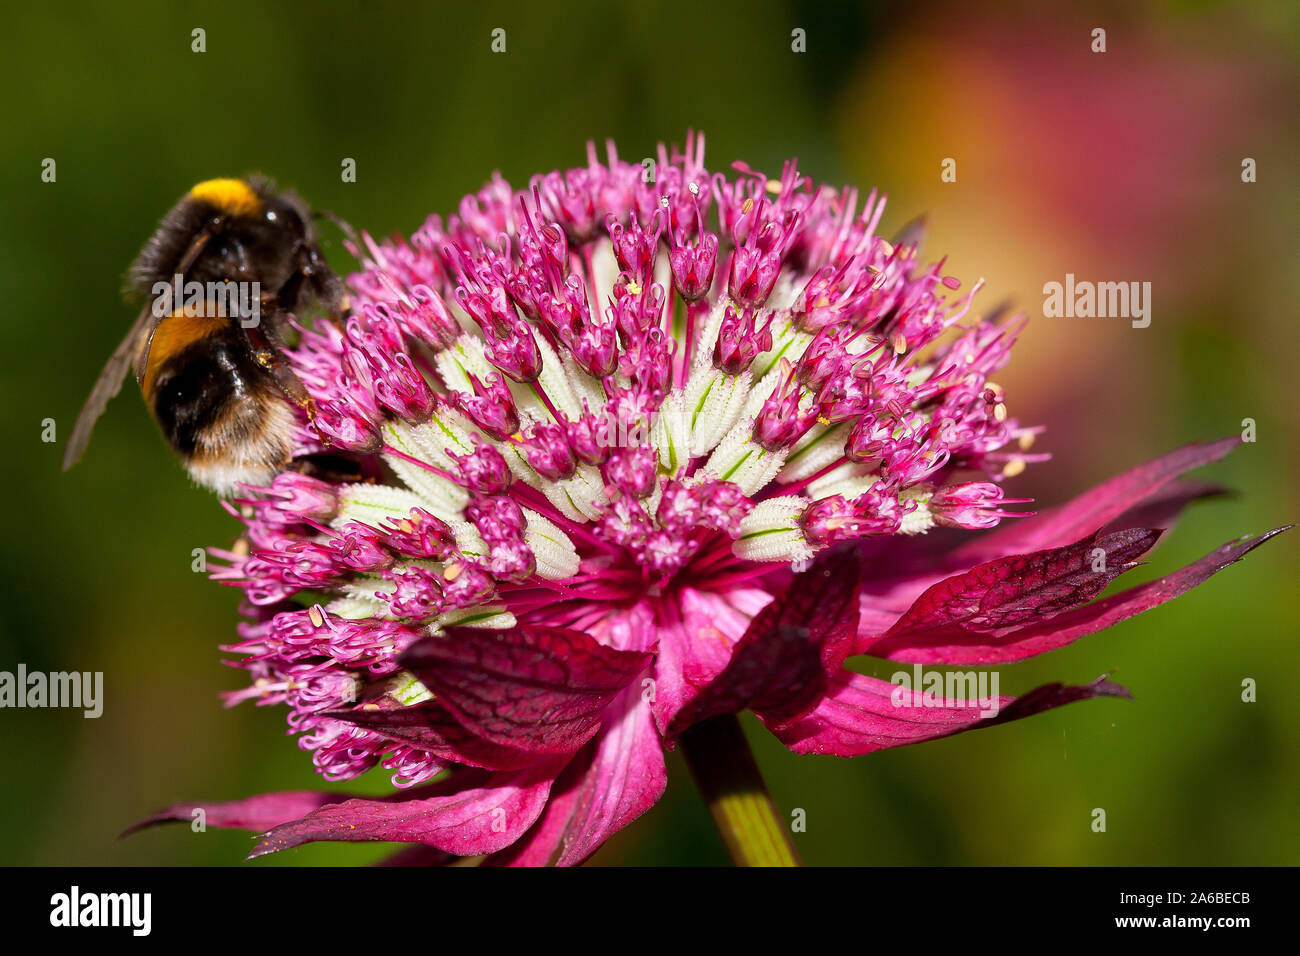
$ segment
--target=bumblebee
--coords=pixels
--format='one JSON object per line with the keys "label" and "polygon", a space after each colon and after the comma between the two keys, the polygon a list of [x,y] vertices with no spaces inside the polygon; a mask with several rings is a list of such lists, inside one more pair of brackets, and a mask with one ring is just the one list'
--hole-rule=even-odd
{"label": "bumblebee", "polygon": [[343,284],[326,264],[317,246],[310,211],[301,199],[260,179],[215,179],[198,183],[168,212],[129,270],[127,296],[145,302],[138,318],[103,369],[74,426],[62,461],[65,471],[79,460],[96,422],[132,367],[146,403],[167,439],[198,483],[227,496],[241,483],[263,484],[290,461],[298,409],[312,418],[313,402],[282,353],[287,313],[312,300],[334,318],[347,313]]}

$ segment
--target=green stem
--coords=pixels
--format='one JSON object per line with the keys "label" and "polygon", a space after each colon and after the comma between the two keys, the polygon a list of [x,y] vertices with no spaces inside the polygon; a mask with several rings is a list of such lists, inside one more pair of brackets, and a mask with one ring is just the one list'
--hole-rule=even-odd
{"label": "green stem", "polygon": [[680,738],[684,756],[734,862],[741,866],[799,866],[787,828],[779,818],[736,716],[725,715],[711,718],[687,729]]}

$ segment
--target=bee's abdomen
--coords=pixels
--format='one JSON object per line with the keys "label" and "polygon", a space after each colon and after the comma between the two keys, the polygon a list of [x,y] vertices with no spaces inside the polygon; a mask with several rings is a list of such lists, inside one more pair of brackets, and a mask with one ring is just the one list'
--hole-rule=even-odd
{"label": "bee's abdomen", "polygon": [[275,394],[275,387],[269,373],[255,362],[246,345],[238,340],[239,331],[226,322],[221,328],[155,360],[156,348],[150,355],[149,369],[144,382],[145,393],[164,435],[176,450],[187,457],[209,453],[223,446],[241,443],[256,435],[262,424],[260,395]]}

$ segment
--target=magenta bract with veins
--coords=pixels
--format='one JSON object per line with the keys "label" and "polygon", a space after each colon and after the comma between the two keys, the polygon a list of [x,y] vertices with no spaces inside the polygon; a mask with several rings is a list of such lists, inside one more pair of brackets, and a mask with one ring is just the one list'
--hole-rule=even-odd
{"label": "magenta bract with veins", "polygon": [[[469,855],[509,864],[579,863],[656,801],[666,786],[664,752],[684,729],[710,717],[750,709],[792,751],[849,756],[945,736],[1090,697],[1126,695],[1112,682],[1045,686],[989,710],[976,701],[934,700],[844,668],[849,656],[868,654],[910,664],[996,665],[1043,653],[1171,599],[1243,555],[1271,535],[1234,542],[1171,576],[1099,600],[1112,579],[1138,563],[1174,514],[1206,486],[1178,483],[1178,474],[1226,455],[1233,439],[1184,447],[1063,506],[1031,517],[1002,485],[1040,455],[992,375],[1007,362],[1022,320],[986,321],[942,263],[923,264],[914,238],[896,245],[877,235],[884,197],[813,184],[791,160],[775,178],[736,163],[725,173],[704,168],[704,137],[688,137],[685,150],[659,148],[654,170],[589,148],[586,166],[537,176],[517,191],[497,175],[445,220],[433,215],[409,240],[365,241],[347,322],[306,324],[291,358],[319,413],[301,424],[297,453],[351,457],[360,480],[338,481],[288,471],[241,501],[249,546],[213,576],[245,592],[247,618],[230,650],[251,684],[229,698],[286,706],[290,730],[327,780],[348,780],[378,766],[392,773],[395,792],[380,799],[294,792],[205,806],[209,823],[263,832],[255,855],[322,839],[422,843],[432,863]],[[188,820],[188,804],[151,818]]]}

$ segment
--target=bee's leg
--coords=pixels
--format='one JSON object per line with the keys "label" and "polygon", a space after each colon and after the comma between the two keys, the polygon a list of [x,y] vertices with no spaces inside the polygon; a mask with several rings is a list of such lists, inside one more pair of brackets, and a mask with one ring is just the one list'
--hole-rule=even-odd
{"label": "bee's leg", "polygon": [[292,403],[303,409],[309,420],[314,420],[316,412],[315,404],[310,394],[292,369],[280,346],[261,324],[242,328],[252,353],[259,365],[271,372],[279,388]]}
{"label": "bee's leg", "polygon": [[293,311],[293,307],[296,303],[300,294],[303,283],[307,277],[300,259],[299,266],[275,294],[274,310],[277,315]]}
{"label": "bee's leg", "polygon": [[336,321],[345,322],[352,315],[350,301],[343,283],[336,273],[332,271],[315,245],[306,243],[300,253],[302,260],[301,272],[304,272],[316,296],[332,319]]}
{"label": "bee's leg", "polygon": [[340,279],[329,267],[316,246],[304,240],[298,240],[294,254],[296,269],[276,296],[279,311],[292,311],[305,283],[311,290],[312,294],[332,320],[345,321],[351,314],[350,303]]}

